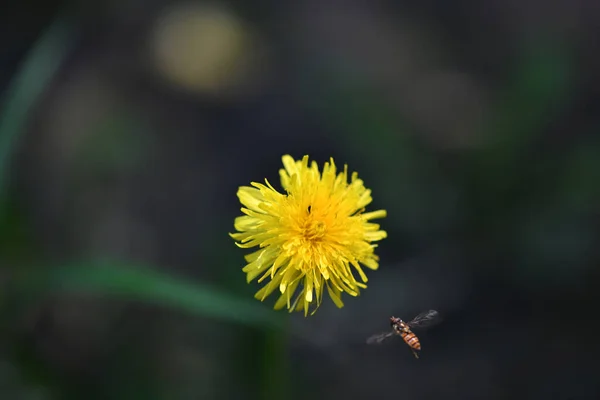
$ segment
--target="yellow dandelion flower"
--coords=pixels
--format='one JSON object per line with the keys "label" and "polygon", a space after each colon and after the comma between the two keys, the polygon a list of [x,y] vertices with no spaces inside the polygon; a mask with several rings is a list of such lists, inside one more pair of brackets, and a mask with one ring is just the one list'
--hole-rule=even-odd
{"label": "yellow dandelion flower", "polygon": [[[238,233],[230,234],[240,248],[250,248],[259,246],[259,250],[245,256],[248,263],[243,269],[249,283],[260,275],[258,282],[271,279],[254,297],[262,301],[278,287],[281,294],[274,307],[277,311],[286,305],[290,312],[304,310],[308,316],[309,305],[316,301],[313,314],[321,303],[325,286],[333,301],[339,308],[344,307],[341,298],[342,291],[357,297],[360,288],[366,288],[367,277],[360,264],[375,271],[378,267],[378,257],[374,254],[375,242],[386,238],[387,234],[379,225],[368,221],[386,216],[386,210],[365,212],[365,207],[372,201],[371,192],[358,177],[357,173],[353,173],[349,184],[347,165],[338,175],[333,159],[325,163],[322,174],[314,160],[309,167],[308,156],[297,162],[288,154],[282,157],[284,168],[280,170],[281,184],[286,193],[279,193],[266,179],[264,184],[252,182],[252,187],[244,186],[239,188],[237,195],[241,202],[243,215],[236,218],[234,226]],[[292,296],[301,283],[302,287],[297,297],[291,302]],[[356,270],[362,282],[357,281],[351,266]]]}

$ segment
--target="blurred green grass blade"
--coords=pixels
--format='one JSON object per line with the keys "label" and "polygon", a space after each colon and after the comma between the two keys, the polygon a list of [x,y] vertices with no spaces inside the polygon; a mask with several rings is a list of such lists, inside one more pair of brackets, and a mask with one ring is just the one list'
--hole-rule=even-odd
{"label": "blurred green grass blade", "polygon": [[[510,82],[502,91],[494,107],[493,116],[486,123],[485,135],[488,143],[469,157],[470,164],[466,173],[469,178],[471,197],[479,204],[484,206],[474,219],[490,226],[489,216],[495,216],[501,225],[506,217],[498,211],[491,213],[490,209],[501,210],[508,210],[512,207],[525,186],[531,192],[530,184],[532,177],[530,152],[554,120],[564,104],[570,101],[573,88],[573,76],[572,63],[568,48],[562,44],[553,42],[546,38],[538,38],[524,43]],[[471,204],[472,209],[476,209],[477,205]]]}
{"label": "blurred green grass blade", "polygon": [[58,70],[68,51],[71,33],[71,27],[64,18],[59,18],[43,33],[24,61],[22,66],[13,79],[6,91],[0,110],[0,199],[4,198],[9,171],[11,153],[17,145],[17,140],[27,123],[29,115],[36,102]]}
{"label": "blurred green grass blade", "polygon": [[499,101],[496,105],[495,117],[489,121],[490,146],[482,154],[483,161],[487,164],[501,169],[510,164],[526,150],[552,120],[556,111],[570,99],[569,92],[572,87],[572,67],[568,50],[563,45],[554,43],[548,39],[526,42],[521,52],[520,59],[510,83],[501,95]]}
{"label": "blurred green grass blade", "polygon": [[38,277],[35,289],[43,291],[89,293],[113,296],[173,307],[195,314],[213,317],[262,328],[268,327],[276,329],[283,328],[281,316],[250,297],[242,298],[219,290],[206,284],[192,283],[143,267],[110,263],[80,263],[52,270],[45,276]]}
{"label": "blurred green grass blade", "polygon": [[600,203],[600,187],[598,184],[600,181],[600,141],[595,131],[592,134],[582,140],[572,149],[566,155],[563,170],[554,178],[556,182],[556,195],[560,200],[562,206],[579,214],[590,213],[594,213]]}

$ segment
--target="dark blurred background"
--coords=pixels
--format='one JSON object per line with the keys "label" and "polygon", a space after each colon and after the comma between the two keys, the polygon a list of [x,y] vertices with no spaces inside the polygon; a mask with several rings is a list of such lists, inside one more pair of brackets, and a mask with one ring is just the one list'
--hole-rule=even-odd
{"label": "dark blurred background", "polygon": [[[4,1],[0,15],[0,321],[0,399],[516,399],[600,399],[600,348],[597,331],[600,194],[600,51],[600,5],[593,0],[459,1],[203,1],[135,0],[103,2]],[[308,155],[321,164],[332,156],[338,165],[348,164],[374,192],[371,210],[385,208],[389,216],[380,223],[390,236],[379,245],[380,271],[370,271],[368,288],[339,310],[328,300],[313,317],[272,311],[273,298],[261,303],[252,298],[259,285],[245,283],[243,254],[228,235],[239,212],[236,187],[267,178],[277,186],[282,154]],[[387,329],[390,314],[407,320],[427,308],[439,309],[445,322],[420,334],[423,350],[417,361],[400,339],[380,346],[365,346],[367,336]]]}

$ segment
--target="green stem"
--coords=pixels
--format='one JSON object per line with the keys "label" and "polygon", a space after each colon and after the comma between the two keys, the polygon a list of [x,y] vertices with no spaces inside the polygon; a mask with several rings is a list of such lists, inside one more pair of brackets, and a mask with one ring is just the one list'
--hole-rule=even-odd
{"label": "green stem", "polygon": [[287,336],[286,331],[269,329],[265,331],[264,335],[265,339],[263,348],[264,348],[262,363],[262,384],[260,398],[270,400],[278,400],[290,393],[289,384],[290,369],[287,348]]}

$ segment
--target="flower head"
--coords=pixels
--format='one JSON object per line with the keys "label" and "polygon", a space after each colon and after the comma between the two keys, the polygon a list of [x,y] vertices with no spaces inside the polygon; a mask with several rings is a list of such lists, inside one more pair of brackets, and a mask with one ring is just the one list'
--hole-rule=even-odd
{"label": "flower head", "polygon": [[[325,163],[322,174],[314,160],[309,167],[308,156],[297,162],[289,154],[282,157],[284,168],[280,170],[281,184],[286,193],[279,193],[266,179],[264,184],[252,182],[252,187],[244,186],[240,187],[237,194],[243,206],[241,210],[245,215],[235,218],[234,228],[239,232],[231,235],[241,249],[259,246],[259,250],[245,256],[248,263],[243,269],[247,276],[248,283],[260,276],[257,282],[268,281],[254,296],[262,301],[278,287],[281,294],[275,305],[274,309],[304,310],[307,316],[310,305],[316,303],[313,314],[321,303],[324,287],[337,307],[343,307],[340,293],[344,292],[357,297],[360,288],[366,288],[367,278],[360,264],[372,270],[378,269],[378,257],[374,254],[375,242],[385,238],[387,234],[379,225],[368,221],[386,216],[386,210],[365,212],[365,207],[372,201],[371,191],[365,188],[362,180],[353,172],[349,184],[347,166],[338,174],[333,159]],[[296,299],[291,299],[301,283],[301,289]],[[355,278],[356,271],[362,283]]]}

